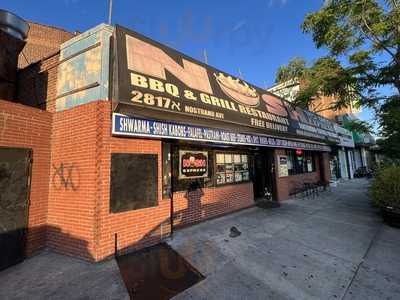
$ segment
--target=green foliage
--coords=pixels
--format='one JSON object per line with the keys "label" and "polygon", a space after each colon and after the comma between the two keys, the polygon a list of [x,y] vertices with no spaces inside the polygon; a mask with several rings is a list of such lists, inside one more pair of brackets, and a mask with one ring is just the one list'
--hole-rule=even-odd
{"label": "green foliage", "polygon": [[295,57],[289,62],[287,66],[280,66],[276,74],[276,79],[274,80],[278,83],[286,81],[291,79],[295,79],[303,77],[306,70],[306,62],[303,58],[297,57]]}
{"label": "green foliage", "polygon": [[314,62],[314,64],[304,72],[301,80],[303,83],[301,90],[294,101],[295,105],[303,107],[308,107],[319,94],[328,95],[335,95],[336,101],[331,108],[335,110],[346,107],[351,103],[355,103],[359,98],[354,88],[357,83],[348,69],[343,68],[338,60],[332,57],[322,57]]}
{"label": "green foliage", "polygon": [[352,121],[347,121],[343,124],[345,128],[353,132],[355,132],[363,134],[369,134],[372,132],[372,128],[371,125],[364,121],[358,120],[350,120]]}
{"label": "green foliage", "polygon": [[[318,48],[323,47],[327,48],[332,56],[338,59],[343,56],[348,59],[346,65],[341,67],[341,71],[330,77],[329,81],[322,82],[322,89],[331,92],[334,86],[342,97],[347,88],[352,91],[352,97],[340,98],[341,106],[348,104],[352,101],[357,100],[363,105],[371,106],[379,106],[381,100],[386,101],[388,97],[379,93],[378,88],[384,85],[389,85],[397,89],[397,94],[400,94],[400,1],[396,0],[387,1],[384,5],[381,1],[373,0],[330,0],[318,11],[307,15],[302,26],[304,32],[311,34],[315,43]],[[324,65],[325,71],[330,72],[332,65]],[[311,76],[310,81],[319,80],[316,76]]]}
{"label": "green foliage", "polygon": [[381,207],[386,206],[390,206],[395,207],[400,209],[400,166],[388,166],[380,169],[376,174],[370,187],[370,194],[373,201],[376,206]]}
{"label": "green foliage", "polygon": [[326,3],[318,12],[312,13],[307,15],[302,27],[305,32],[312,34],[314,41],[318,47],[326,47],[330,50],[331,54],[336,56],[351,50],[358,49],[361,45],[368,46],[369,50],[375,52],[386,51],[392,55],[399,42],[399,25],[400,3],[398,0],[390,1],[384,6],[381,1],[371,0],[332,0],[324,2]]}
{"label": "green foliage", "polygon": [[302,82],[306,83],[297,97],[295,104],[304,107],[309,107],[319,94],[334,95],[337,100],[331,109],[337,109],[354,105],[374,108],[379,118],[383,137],[380,147],[386,155],[399,158],[400,132],[399,134],[400,120],[398,115],[400,98],[400,0],[326,0],[323,6],[317,11],[307,15],[302,26],[304,32],[312,35],[313,40],[317,48],[326,48],[330,55],[319,59],[303,74]]}
{"label": "green foliage", "polygon": [[380,113],[381,133],[385,138],[379,141],[378,145],[384,154],[388,157],[392,159],[400,159],[400,97],[394,96],[381,107]]}

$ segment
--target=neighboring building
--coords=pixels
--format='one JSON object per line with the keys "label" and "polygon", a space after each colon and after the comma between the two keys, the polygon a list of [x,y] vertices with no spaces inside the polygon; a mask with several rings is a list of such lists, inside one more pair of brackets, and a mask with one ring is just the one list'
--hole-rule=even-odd
{"label": "neighboring building", "polygon": [[[337,178],[353,178],[355,171],[364,167],[368,169],[372,167],[370,156],[369,147],[375,144],[372,136],[358,133],[352,131],[353,141],[346,142],[346,149],[347,155],[344,154],[344,148],[340,149],[341,144],[332,148],[331,157],[331,176],[333,181]],[[335,96],[326,96],[322,95],[312,102],[312,106],[310,110],[340,125],[336,127],[338,135],[342,138],[347,135],[348,137],[348,131],[344,129],[346,120],[356,119],[355,114],[360,112],[360,108],[352,105],[348,107],[336,110],[330,109],[335,100]],[[293,101],[296,97],[297,93],[301,90],[301,84],[298,80],[294,79],[282,83],[276,84],[266,90],[284,98],[289,101]]]}
{"label": "neighboring building", "polygon": [[[335,110],[332,109],[332,104],[335,100],[335,96],[329,96],[321,95],[316,99],[314,100],[311,107],[308,108],[312,111],[334,122],[338,122],[338,117],[349,114],[353,115],[360,112],[360,108],[354,105]],[[277,83],[266,90],[285,99],[291,102],[294,101],[297,95],[301,88],[301,82],[296,79],[292,79],[285,82]]]}
{"label": "neighboring building", "polygon": [[29,30],[25,46],[19,55],[18,64],[18,68],[22,69],[27,66],[36,63],[41,60],[48,57],[53,55],[60,51],[60,45],[78,34],[77,32],[72,33],[56,27],[40,24],[33,22],[28,22]]}
{"label": "neighboring building", "polygon": [[[63,42],[57,52],[43,51],[44,58],[36,57],[33,63],[16,72],[18,52],[22,49],[24,36],[17,38],[0,29],[0,38],[9,41],[4,45],[17,45],[7,49],[12,56],[0,56],[0,62],[5,62],[14,80],[9,80],[5,72],[0,78],[16,91],[10,94],[5,87],[6,100],[0,100],[0,175],[0,187],[10,205],[0,215],[6,215],[9,221],[1,224],[0,229],[6,228],[7,246],[2,248],[3,253],[17,259],[47,247],[63,253],[95,261],[102,260],[114,254],[155,244],[172,234],[174,229],[252,206],[255,198],[264,197],[266,190],[272,193],[275,200],[284,201],[306,183],[326,185],[330,180],[329,159],[332,148],[340,142],[334,123],[309,111],[294,108],[282,99],[130,30],[102,24]],[[47,32],[48,26],[40,27]]]}
{"label": "neighboring building", "polygon": [[[363,168],[370,169],[374,166],[374,161],[373,154],[370,149],[372,147],[376,144],[375,139],[371,134],[365,134],[356,132],[352,132],[354,142],[355,146],[354,153],[354,160],[355,170]],[[338,117],[338,121],[346,128],[346,122],[352,120],[358,120],[353,114],[348,114]]]}
{"label": "neighboring building", "polygon": [[295,79],[292,79],[287,81],[280,83],[279,82],[266,90],[286,100],[291,102],[295,100],[297,94],[300,90],[300,86],[299,81]]}
{"label": "neighboring building", "polygon": [[354,160],[354,150],[355,146],[352,134],[350,131],[338,125],[335,125],[335,129],[339,136],[340,142],[335,148],[334,146],[331,155],[334,159],[337,158],[335,162],[335,170],[331,176],[332,177],[340,178],[345,179],[353,179],[356,168]]}

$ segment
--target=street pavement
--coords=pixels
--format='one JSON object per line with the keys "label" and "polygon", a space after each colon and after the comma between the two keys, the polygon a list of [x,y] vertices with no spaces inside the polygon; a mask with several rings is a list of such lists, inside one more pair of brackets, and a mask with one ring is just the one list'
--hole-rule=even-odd
{"label": "street pavement", "polygon": [[[281,207],[267,210],[253,208],[231,215],[191,227],[177,232],[170,244],[207,278],[179,295],[173,299],[363,299],[400,299],[400,230],[383,224],[381,218],[371,206],[367,195],[368,181],[362,178],[341,183],[330,192],[325,192],[314,198],[295,199],[284,202]],[[234,239],[228,236],[233,225],[242,233]]]}
{"label": "street pavement", "polygon": [[[357,179],[345,182],[314,198],[286,200],[280,208],[268,209],[252,208],[177,231],[168,243],[207,278],[178,295],[173,299],[391,299],[400,299],[400,230],[385,225],[375,209],[371,207],[367,194],[368,180]],[[129,299],[127,292],[114,259],[96,264],[46,251],[0,273],[0,299]],[[230,229],[234,226],[242,233],[236,237],[229,237]]]}

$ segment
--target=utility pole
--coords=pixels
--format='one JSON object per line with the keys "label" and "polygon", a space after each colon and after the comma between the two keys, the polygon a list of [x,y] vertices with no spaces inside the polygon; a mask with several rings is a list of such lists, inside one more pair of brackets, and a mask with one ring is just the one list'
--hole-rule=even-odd
{"label": "utility pole", "polygon": [[112,8],[113,0],[109,0],[109,4],[108,19],[108,24],[111,25],[112,19]]}
{"label": "utility pole", "polygon": [[242,81],[243,79],[243,75],[239,66],[238,71],[239,77]]}
{"label": "utility pole", "polygon": [[208,64],[208,58],[206,49],[203,49],[203,53],[204,61],[205,64]]}

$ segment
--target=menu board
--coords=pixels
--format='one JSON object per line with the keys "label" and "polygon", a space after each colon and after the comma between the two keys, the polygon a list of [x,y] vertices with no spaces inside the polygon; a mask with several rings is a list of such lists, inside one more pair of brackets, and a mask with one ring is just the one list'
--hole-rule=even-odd
{"label": "menu board", "polygon": [[237,182],[248,181],[249,179],[248,156],[244,154],[219,153],[218,153],[216,155],[216,175],[217,185],[219,185]]}

